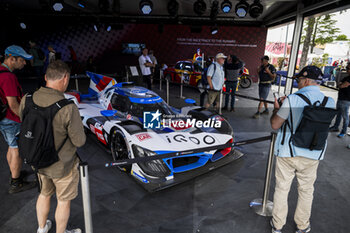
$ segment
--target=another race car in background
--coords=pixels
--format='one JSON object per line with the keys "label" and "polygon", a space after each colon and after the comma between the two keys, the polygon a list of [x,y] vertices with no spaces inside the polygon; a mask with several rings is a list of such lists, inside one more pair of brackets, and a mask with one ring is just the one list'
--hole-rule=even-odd
{"label": "another race car in background", "polygon": [[170,81],[178,83],[181,83],[181,79],[183,83],[197,87],[202,77],[202,73],[203,69],[198,62],[194,62],[193,60],[185,60],[183,61],[178,61],[175,65],[174,67],[170,67],[164,70],[163,76]]}
{"label": "another race car in background", "polygon": [[[128,172],[149,191],[155,191],[187,180],[233,161],[242,155],[233,154],[233,131],[229,123],[220,115],[197,106],[187,106],[180,109],[173,108],[164,102],[162,98],[155,93],[143,87],[137,87],[130,83],[116,83],[114,79],[89,72],[87,73],[91,80],[88,95],[83,95],[78,92],[66,93],[66,98],[74,100],[79,109],[85,129],[93,134],[101,144],[110,149],[113,161],[124,159],[158,155],[175,152],[178,156],[121,166],[120,169]],[[158,123],[158,127],[152,128],[147,127],[145,120],[150,119],[153,127],[153,119],[161,116],[172,116],[171,122],[165,125],[163,121]],[[206,126],[190,125],[182,124],[188,120],[219,122],[222,127],[217,127],[212,124]],[[180,154],[184,151],[223,145],[231,144],[227,148],[215,149],[198,153]]]}

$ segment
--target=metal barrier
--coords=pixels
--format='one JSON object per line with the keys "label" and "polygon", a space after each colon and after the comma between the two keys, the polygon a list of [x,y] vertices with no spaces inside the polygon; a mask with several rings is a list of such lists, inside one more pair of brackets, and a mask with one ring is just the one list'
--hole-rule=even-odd
{"label": "metal barrier", "polygon": [[273,163],[274,153],[275,142],[277,134],[274,132],[272,133],[271,134],[271,141],[269,153],[267,166],[266,169],[265,180],[263,198],[255,199],[251,202],[250,201],[250,205],[257,214],[263,216],[272,216],[273,202],[268,200],[269,196],[270,188]]}
{"label": "metal barrier", "polygon": [[222,113],[222,104],[223,94],[222,90],[220,90],[219,103],[219,112],[220,116]]}
{"label": "metal barrier", "polygon": [[83,203],[84,215],[85,229],[85,233],[93,233],[92,217],[91,212],[90,190],[89,185],[88,166],[88,165],[87,161],[79,164],[80,172],[81,183],[82,193]]}
{"label": "metal barrier", "polygon": [[162,89],[162,84],[163,74],[163,70],[160,70],[160,76],[159,81],[160,79],[159,87],[160,92]]}
{"label": "metal barrier", "polygon": [[166,77],[166,88],[167,92],[166,101],[169,106],[169,81]]}

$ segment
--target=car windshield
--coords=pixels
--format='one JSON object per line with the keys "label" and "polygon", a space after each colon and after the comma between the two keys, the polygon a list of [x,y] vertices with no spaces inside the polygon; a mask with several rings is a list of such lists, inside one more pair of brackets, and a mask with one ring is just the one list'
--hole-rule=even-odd
{"label": "car windshield", "polygon": [[184,70],[192,72],[192,64],[190,63],[184,63],[182,67],[182,70]]}
{"label": "car windshield", "polygon": [[155,103],[149,104],[144,104],[131,102],[130,105],[129,111],[131,114],[132,115],[141,118],[143,118],[143,113],[146,112],[151,112],[159,110],[160,112],[161,113],[167,115],[171,115],[175,114],[170,108],[167,104],[162,101],[162,102]]}
{"label": "car windshield", "polygon": [[197,72],[202,72],[203,69],[202,68],[200,65],[201,64],[196,63],[192,64],[194,65],[194,71]]}

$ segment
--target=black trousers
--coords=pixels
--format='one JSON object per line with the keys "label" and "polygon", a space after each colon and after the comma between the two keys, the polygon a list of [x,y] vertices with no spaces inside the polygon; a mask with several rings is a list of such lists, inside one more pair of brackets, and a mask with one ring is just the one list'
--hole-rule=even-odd
{"label": "black trousers", "polygon": [[145,84],[146,82],[147,88],[147,89],[152,90],[151,79],[151,75],[143,75],[143,80]]}

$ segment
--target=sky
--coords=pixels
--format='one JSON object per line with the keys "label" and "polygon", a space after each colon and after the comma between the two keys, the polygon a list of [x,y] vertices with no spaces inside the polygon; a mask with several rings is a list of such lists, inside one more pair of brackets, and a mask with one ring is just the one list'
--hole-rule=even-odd
{"label": "sky", "polygon": [[[288,28],[288,42],[291,42],[294,28],[294,23],[290,23],[288,27],[287,28],[287,25],[276,27],[268,30],[267,41],[270,42],[285,42],[287,29]],[[337,20],[336,27],[340,28],[341,32],[338,34],[343,34],[347,35],[348,38],[350,38],[350,20],[349,22],[350,16],[350,9],[346,10],[348,11],[343,11],[340,15],[340,12],[334,13],[336,15],[332,18],[336,20]]]}

